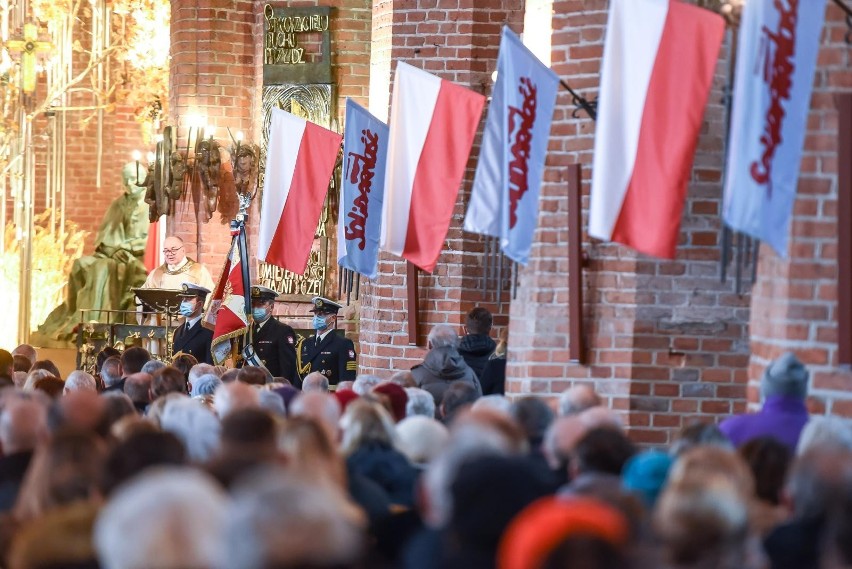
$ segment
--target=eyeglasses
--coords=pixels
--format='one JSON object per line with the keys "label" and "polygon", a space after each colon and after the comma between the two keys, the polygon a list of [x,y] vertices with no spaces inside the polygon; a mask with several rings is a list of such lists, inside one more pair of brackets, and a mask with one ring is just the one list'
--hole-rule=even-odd
{"label": "eyeglasses", "polygon": [[180,247],[169,249],[163,249],[163,253],[168,255],[169,254],[173,254],[177,253],[181,248],[182,250],[182,246]]}

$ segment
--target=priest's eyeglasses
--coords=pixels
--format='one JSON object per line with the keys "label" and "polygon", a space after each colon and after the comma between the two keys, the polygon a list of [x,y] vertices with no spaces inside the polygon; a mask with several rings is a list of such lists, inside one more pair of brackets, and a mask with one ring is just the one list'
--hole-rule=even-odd
{"label": "priest's eyeglasses", "polygon": [[183,248],[182,246],[180,247],[168,249],[166,248],[163,249],[163,253],[167,255],[170,254],[176,254],[179,250]]}

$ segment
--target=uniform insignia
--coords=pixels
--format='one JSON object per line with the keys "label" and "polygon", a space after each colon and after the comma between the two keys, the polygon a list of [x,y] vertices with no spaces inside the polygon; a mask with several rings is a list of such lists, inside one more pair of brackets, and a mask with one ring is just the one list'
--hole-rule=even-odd
{"label": "uniform insignia", "polygon": [[294,344],[294,338],[292,336],[288,336],[288,343],[293,344]]}
{"label": "uniform insignia", "polygon": [[355,354],[354,350],[349,350],[348,353],[350,358],[355,358]]}
{"label": "uniform insignia", "polygon": [[321,352],[321,355],[331,355],[331,352],[325,351],[327,352]]}

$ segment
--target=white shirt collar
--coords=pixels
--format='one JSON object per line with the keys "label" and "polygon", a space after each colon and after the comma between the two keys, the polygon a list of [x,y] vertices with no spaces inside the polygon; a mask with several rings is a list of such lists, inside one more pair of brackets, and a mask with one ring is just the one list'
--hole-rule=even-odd
{"label": "white shirt collar", "polygon": [[184,257],[184,258],[181,262],[176,265],[171,265],[167,264],[167,267],[169,271],[174,271],[179,269],[185,265],[188,261],[188,257]]}
{"label": "white shirt collar", "polygon": [[191,319],[187,319],[185,323],[186,324],[185,329],[189,330],[190,329],[196,325],[201,318],[202,318],[203,314],[200,314],[196,317]]}
{"label": "white shirt collar", "polygon": [[334,328],[329,328],[329,329],[319,336],[318,335],[318,339],[317,343],[318,343],[324,340],[324,339],[329,333],[333,332]]}

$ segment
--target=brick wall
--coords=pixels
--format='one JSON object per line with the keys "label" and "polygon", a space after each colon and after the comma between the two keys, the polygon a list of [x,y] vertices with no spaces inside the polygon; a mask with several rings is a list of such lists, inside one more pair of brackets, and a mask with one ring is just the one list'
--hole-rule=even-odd
{"label": "brick wall", "polygon": [[852,416],[852,373],[837,366],[837,223],[850,223],[837,217],[838,160],[837,149],[838,121],[834,97],[835,93],[852,91],[852,48],[843,41],[847,30],[841,9],[829,2],[821,41],[797,196],[790,232],[789,258],[781,259],[767,247],[762,247],[758,272],[759,283],[754,292],[751,322],[753,352],[750,363],[751,388],[749,393],[751,402],[757,402],[757,381],[768,362],[787,350],[794,351],[812,370],[811,407],[813,411]]}

